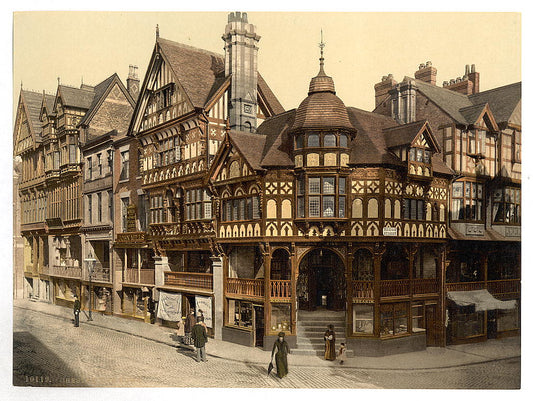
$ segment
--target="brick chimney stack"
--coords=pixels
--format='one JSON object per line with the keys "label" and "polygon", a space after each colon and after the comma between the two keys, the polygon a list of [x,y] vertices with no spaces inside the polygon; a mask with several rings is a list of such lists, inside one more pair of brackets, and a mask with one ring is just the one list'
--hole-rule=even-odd
{"label": "brick chimney stack", "polygon": [[452,79],[443,82],[443,87],[450,90],[467,95],[475,94],[479,92],[479,74],[475,70],[475,65],[473,64],[470,66],[465,64],[465,73],[463,77],[457,77],[456,79]]}
{"label": "brick chimney stack", "polygon": [[138,67],[133,65],[129,65],[129,71],[127,81],[126,80],[127,85],[127,89],[128,91],[136,102],[139,94],[139,87],[140,81],[137,72]]}
{"label": "brick chimney stack", "polygon": [[[381,82],[374,85],[375,93],[375,105],[376,109],[389,95],[389,91],[398,83],[394,79],[392,74],[388,74],[387,76],[383,76]],[[385,109],[390,113],[390,107]]]}
{"label": "brick chimney stack", "polygon": [[432,85],[436,85],[436,80],[437,70],[434,66],[433,68],[431,61],[428,61],[424,64],[420,64],[419,67],[418,71],[415,72],[415,79],[417,79],[430,84]]}

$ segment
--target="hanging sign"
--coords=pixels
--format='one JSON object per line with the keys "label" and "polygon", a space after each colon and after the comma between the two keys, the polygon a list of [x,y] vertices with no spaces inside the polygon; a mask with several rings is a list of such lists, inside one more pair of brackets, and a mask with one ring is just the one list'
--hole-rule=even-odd
{"label": "hanging sign", "polygon": [[[195,296],[196,310],[196,315],[199,316],[203,313],[204,321],[207,327],[212,328],[212,297]],[[200,310],[202,311],[200,314]]]}
{"label": "hanging sign", "polygon": [[182,320],[181,311],[181,302],[182,294],[170,292],[160,291],[157,314],[158,318],[169,321],[173,321],[173,322]]}

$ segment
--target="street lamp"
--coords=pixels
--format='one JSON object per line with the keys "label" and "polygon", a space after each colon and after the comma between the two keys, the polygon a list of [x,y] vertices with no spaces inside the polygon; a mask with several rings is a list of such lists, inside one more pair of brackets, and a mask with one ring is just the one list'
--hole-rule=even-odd
{"label": "street lamp", "polygon": [[92,255],[92,253],[90,250],[88,256],[85,260],[87,266],[89,277],[89,312],[88,321],[92,321],[92,313],[91,309],[92,303],[92,275],[94,267],[96,260]]}

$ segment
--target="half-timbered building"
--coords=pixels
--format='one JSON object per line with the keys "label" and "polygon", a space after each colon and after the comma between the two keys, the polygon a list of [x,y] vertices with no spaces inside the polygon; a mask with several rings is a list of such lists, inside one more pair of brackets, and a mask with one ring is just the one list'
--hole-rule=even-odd
{"label": "half-timbered building", "polygon": [[248,23],[246,13],[231,13],[224,34],[226,55],[221,55],[161,38],[158,31],[155,45],[140,92],[139,98],[130,126],[130,134],[139,140],[142,151],[140,166],[142,173],[142,191],[146,194],[150,244],[154,251],[156,299],[161,307],[165,296],[179,296],[184,315],[190,309],[203,310],[210,333],[219,332],[214,329],[213,287],[221,284],[221,279],[214,284],[212,256],[216,237],[213,222],[213,214],[211,193],[205,182],[206,174],[226,134],[226,120],[235,129],[255,132],[257,125],[264,119],[284,110],[257,70],[258,36],[253,25]]}
{"label": "half-timbered building", "polygon": [[437,69],[428,62],[420,65],[413,78],[406,77],[398,84],[391,75],[383,77],[382,82],[375,85],[376,97],[375,112],[392,117],[403,125],[418,119],[427,119],[435,131],[435,136],[442,149],[441,158],[455,173],[450,189],[450,206],[446,263],[446,282],[443,290],[448,297],[446,321],[448,342],[456,343],[516,334],[519,328],[521,210],[521,82],[480,92],[480,76],[473,65],[466,65],[464,76],[444,82],[442,88],[436,85]]}

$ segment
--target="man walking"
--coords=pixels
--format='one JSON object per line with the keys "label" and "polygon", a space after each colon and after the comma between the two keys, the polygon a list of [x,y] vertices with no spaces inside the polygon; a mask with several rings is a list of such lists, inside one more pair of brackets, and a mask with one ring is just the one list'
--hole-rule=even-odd
{"label": "man walking", "polygon": [[191,332],[193,327],[196,323],[197,321],[195,315],[194,310],[191,310],[185,321],[184,328],[185,337],[184,338],[184,343],[188,345],[192,344],[191,343]]}
{"label": "man walking", "polygon": [[81,304],[76,294],[73,308],[73,310],[75,319],[75,323],[74,327],[79,327],[79,317],[81,306]]}
{"label": "man walking", "polygon": [[199,317],[197,323],[193,327],[191,333],[192,338],[194,342],[194,345],[196,349],[196,358],[197,362],[204,361],[202,362],[207,362],[205,347],[205,343],[208,341],[206,328],[203,324],[203,317]]}

